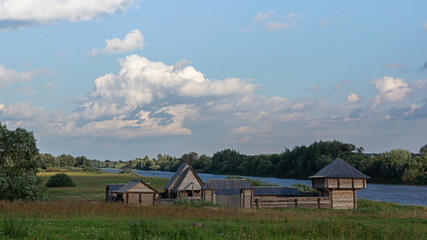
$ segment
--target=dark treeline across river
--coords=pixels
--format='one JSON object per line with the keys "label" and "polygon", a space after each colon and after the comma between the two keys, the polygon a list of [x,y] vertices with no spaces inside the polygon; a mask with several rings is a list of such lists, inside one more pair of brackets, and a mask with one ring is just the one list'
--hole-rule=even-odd
{"label": "dark treeline across river", "polygon": [[[399,204],[424,206],[427,207],[427,186],[423,185],[406,185],[384,184],[372,184],[368,183],[367,188],[357,191],[358,198],[381,201],[394,202]],[[250,177],[254,179],[257,179],[282,186],[290,186],[296,183],[302,183],[311,186],[311,180],[289,179],[283,179],[271,177]],[[150,177],[171,178],[175,172],[158,171],[134,170],[134,172],[141,176]],[[227,175],[219,175],[199,173],[200,178],[205,182],[211,179],[223,179],[227,177]],[[121,169],[101,169],[106,172],[113,172],[117,173],[121,171]]]}

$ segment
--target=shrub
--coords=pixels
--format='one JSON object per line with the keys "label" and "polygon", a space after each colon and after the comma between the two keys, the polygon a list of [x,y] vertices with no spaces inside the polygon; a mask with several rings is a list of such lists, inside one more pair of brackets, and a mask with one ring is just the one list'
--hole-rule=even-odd
{"label": "shrub", "polygon": [[305,184],[297,183],[295,184],[293,184],[292,187],[297,188],[298,191],[301,192],[316,192],[317,190]]}
{"label": "shrub", "polygon": [[46,184],[46,187],[75,187],[76,185],[68,175],[60,173],[61,174],[58,174],[51,176]]}

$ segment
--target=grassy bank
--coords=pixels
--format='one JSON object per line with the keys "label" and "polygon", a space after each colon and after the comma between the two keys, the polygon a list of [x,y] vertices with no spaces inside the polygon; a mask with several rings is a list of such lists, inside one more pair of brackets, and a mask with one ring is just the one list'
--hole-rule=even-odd
{"label": "grassy bank", "polygon": [[[423,207],[408,206],[364,200],[358,200],[359,210],[304,209],[230,209],[210,207],[195,208],[182,206],[164,206],[136,207],[99,201],[85,201],[76,199],[94,200],[103,199],[106,183],[126,182],[137,177],[132,175],[111,174],[69,173],[77,184],[76,188],[48,190],[59,200],[47,202],[0,202],[0,238],[27,239],[187,239],[427,239],[427,210]],[[163,187],[167,179],[144,178],[159,190]],[[88,193],[91,188],[97,193]],[[49,176],[41,175],[46,181]]]}
{"label": "grassy bank", "polygon": [[[164,187],[168,181],[168,179],[151,177],[143,177],[132,174],[123,174],[99,172],[67,172],[66,174],[71,177],[76,184],[76,187],[58,188],[51,188],[47,189],[49,195],[51,200],[90,200],[105,201],[105,191],[107,184],[122,183],[127,183],[133,179],[140,179],[147,183],[160,192],[162,192]],[[50,176],[57,174],[59,172],[43,172],[38,174],[42,179],[42,183],[44,186]]]}

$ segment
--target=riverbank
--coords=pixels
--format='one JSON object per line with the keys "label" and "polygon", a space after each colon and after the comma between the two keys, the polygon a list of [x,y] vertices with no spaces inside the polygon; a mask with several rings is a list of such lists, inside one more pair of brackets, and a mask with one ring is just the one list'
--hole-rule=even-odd
{"label": "riverbank", "polygon": [[[47,190],[55,201],[39,202],[0,202],[0,238],[27,239],[180,239],[425,239],[427,235],[427,209],[423,207],[409,206],[364,200],[358,200],[358,210],[307,209],[229,209],[216,207],[162,206],[136,207],[115,203],[104,203],[106,184],[126,182],[132,179],[138,178],[150,183],[154,187],[159,190],[167,183],[167,178],[140,177],[130,174],[81,172],[77,173],[67,173],[77,185],[75,188],[60,188]],[[49,177],[56,173],[41,173],[44,184]]]}

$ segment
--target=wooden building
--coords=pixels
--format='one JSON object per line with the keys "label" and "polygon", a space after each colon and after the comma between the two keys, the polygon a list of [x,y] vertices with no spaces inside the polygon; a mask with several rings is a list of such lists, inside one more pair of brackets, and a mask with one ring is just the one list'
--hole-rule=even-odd
{"label": "wooden building", "polygon": [[338,157],[332,162],[311,177],[308,178],[312,180],[312,187],[318,190],[319,197],[330,197],[332,209],[357,209],[357,199],[356,192],[360,189],[366,188],[366,179],[370,178],[370,177],[362,173]]}
{"label": "wooden building", "polygon": [[221,205],[228,207],[243,208],[248,208],[252,207],[253,203],[253,186],[245,179],[223,179],[219,180],[210,180],[202,187],[203,191],[202,198],[206,201],[212,202],[216,204]]}
{"label": "wooden building", "polygon": [[122,184],[108,184],[106,188],[106,201],[109,202],[116,202],[117,200],[117,193],[114,191],[116,191],[125,185],[127,185],[124,183]]}
{"label": "wooden building", "polygon": [[155,200],[159,197],[159,192],[141,180],[132,180],[132,181],[123,186],[117,190],[111,192],[117,194],[117,201],[122,202],[126,204],[138,205],[143,206],[154,205]]}
{"label": "wooden building", "polygon": [[188,197],[197,198],[201,198],[202,192],[202,187],[204,184],[194,169],[190,166],[188,162],[183,162],[169,181],[164,188],[167,198],[179,198]]}

